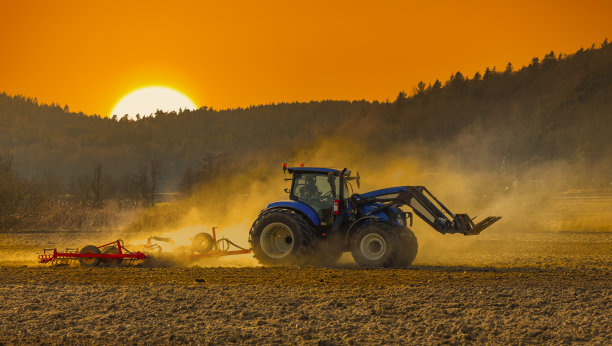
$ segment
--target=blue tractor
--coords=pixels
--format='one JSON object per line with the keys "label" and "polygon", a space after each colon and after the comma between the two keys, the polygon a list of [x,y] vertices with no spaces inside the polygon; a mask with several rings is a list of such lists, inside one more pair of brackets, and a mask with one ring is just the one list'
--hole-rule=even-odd
{"label": "blue tractor", "polygon": [[[416,257],[418,248],[417,240],[411,229],[414,213],[430,226],[441,233],[458,233],[474,236],[497,221],[502,217],[490,216],[476,224],[467,214],[454,214],[449,210],[423,186],[401,186],[382,189],[361,194],[349,192],[350,181],[355,181],[359,188],[359,173],[354,176],[346,168],[341,170],[309,167],[295,167],[287,168],[284,164],[283,169],[291,174],[291,188],[286,190],[290,199],[269,204],[259,215],[251,227],[249,240],[254,256],[264,265],[327,265],[335,263],[343,252],[350,251],[357,264],[370,267],[409,266]],[[402,211],[403,206],[409,207],[412,211]]]}

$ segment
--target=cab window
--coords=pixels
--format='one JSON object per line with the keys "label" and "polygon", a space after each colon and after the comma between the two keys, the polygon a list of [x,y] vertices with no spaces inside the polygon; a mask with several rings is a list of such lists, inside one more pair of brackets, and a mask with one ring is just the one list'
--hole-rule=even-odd
{"label": "cab window", "polygon": [[327,179],[327,175],[315,174],[294,174],[294,182],[292,192],[292,199],[299,200],[307,204],[312,205],[330,204],[333,202],[333,198],[330,185]]}

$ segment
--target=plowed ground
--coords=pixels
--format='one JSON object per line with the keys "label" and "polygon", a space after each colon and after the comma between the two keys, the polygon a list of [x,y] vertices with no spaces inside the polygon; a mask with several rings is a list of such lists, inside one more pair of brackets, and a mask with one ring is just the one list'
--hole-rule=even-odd
{"label": "plowed ground", "polygon": [[[608,232],[590,233],[556,233],[516,235],[514,239],[498,239],[493,233],[480,237],[461,247],[444,249],[433,247],[435,242],[423,241],[415,265],[409,268],[369,269],[358,268],[345,257],[343,264],[330,268],[298,267],[201,267],[209,264],[164,268],[136,267],[99,268],[18,266],[14,261],[0,268],[0,343],[185,343],[204,344],[247,343],[364,344],[415,343],[420,344],[443,343],[571,343],[612,344],[612,234]],[[5,239],[2,244],[13,246],[10,239]]]}

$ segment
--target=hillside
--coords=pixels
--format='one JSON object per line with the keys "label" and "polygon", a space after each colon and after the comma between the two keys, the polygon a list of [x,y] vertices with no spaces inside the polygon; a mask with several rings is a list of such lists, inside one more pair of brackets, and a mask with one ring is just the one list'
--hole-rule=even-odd
{"label": "hillside", "polygon": [[599,48],[592,48],[561,57],[552,52],[515,72],[510,64],[503,72],[489,69],[470,78],[458,72],[445,83],[420,84],[410,96],[401,92],[393,102],[327,101],[255,106],[243,109],[215,110],[206,108],[178,113],[162,113],[136,121],[110,119],[69,112],[66,106],[38,104],[35,99],[0,94],[0,150],[12,154],[17,172],[23,176],[36,179],[49,173],[64,181],[89,172],[100,163],[106,174],[116,177],[138,171],[153,159],[161,163],[165,190],[173,191],[186,168],[200,169],[214,158],[222,157],[230,167],[243,167],[256,163],[268,167],[276,167],[281,160],[292,160],[298,151],[314,147],[324,140],[341,142],[344,150],[353,145],[379,157],[400,152],[421,158],[433,164],[440,161],[450,162],[461,170],[481,170],[502,169],[518,176],[524,168],[546,162],[563,161],[576,172],[587,185],[605,186],[612,181],[612,57],[612,46],[606,42]]}

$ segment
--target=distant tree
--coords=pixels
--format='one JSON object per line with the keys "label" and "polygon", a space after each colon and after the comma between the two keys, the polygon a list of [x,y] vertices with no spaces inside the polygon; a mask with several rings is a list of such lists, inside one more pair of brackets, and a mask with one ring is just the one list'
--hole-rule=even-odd
{"label": "distant tree", "polygon": [[432,88],[433,91],[436,91],[441,89],[442,87],[442,83],[438,80],[440,79],[436,79],[436,80],[433,85]]}
{"label": "distant tree", "polygon": [[545,55],[545,56],[542,62],[543,64],[548,65],[557,61],[557,59],[553,50],[549,54]]}
{"label": "distant tree", "polygon": [[394,102],[397,104],[401,104],[405,103],[407,99],[407,95],[404,91],[400,91]]}
{"label": "distant tree", "polygon": [[75,174],[73,174],[70,180],[69,189],[70,195],[75,202],[79,204],[84,205],[88,204],[90,199],[90,189],[91,185],[89,177],[86,175],[82,175],[78,176]]}
{"label": "distant tree", "polygon": [[95,165],[93,169],[93,173],[91,181],[91,187],[93,202],[94,207],[98,208],[102,207],[103,201],[103,183],[102,168],[102,164],[100,163]]}
{"label": "distant tree", "polygon": [[423,95],[425,92],[426,88],[426,84],[422,81],[420,81],[417,85],[416,94],[419,95]]}
{"label": "distant tree", "polygon": [[150,180],[149,197],[148,199],[151,206],[154,206],[156,201],[156,196],[159,191],[159,186],[161,178],[161,165],[158,160],[153,159],[150,163]]}
{"label": "distant tree", "polygon": [[509,63],[507,65],[504,73],[507,74],[507,75],[512,73],[513,71],[513,66],[511,62],[507,62]]}
{"label": "distant tree", "polygon": [[474,76],[472,80],[477,81],[481,80],[482,76],[481,78],[481,74],[477,71]]}
{"label": "distant tree", "polygon": [[133,184],[134,184],[142,199],[150,206],[154,206],[156,202],[160,184],[162,172],[161,171],[161,165],[158,160],[152,159],[149,164],[142,166],[139,172],[134,175]]}
{"label": "distant tree", "polygon": [[449,82],[446,82],[447,85],[454,88],[460,87],[465,81],[465,79],[460,71],[457,71],[457,73],[451,75],[448,81]]}
{"label": "distant tree", "polygon": [[62,183],[61,179],[56,176],[53,172],[47,170],[42,173],[42,179],[40,183],[41,194],[44,199],[51,199],[58,198],[62,191]]}
{"label": "distant tree", "polygon": [[150,186],[151,186],[150,182],[149,169],[147,165],[144,165],[140,168],[139,172],[134,175],[133,183],[135,186],[142,200],[147,201],[149,200],[150,192]]}
{"label": "distant tree", "polygon": [[184,172],[179,182],[178,189],[181,193],[187,196],[191,196],[193,192],[193,189],[195,181],[195,177],[193,169],[189,166]]}

